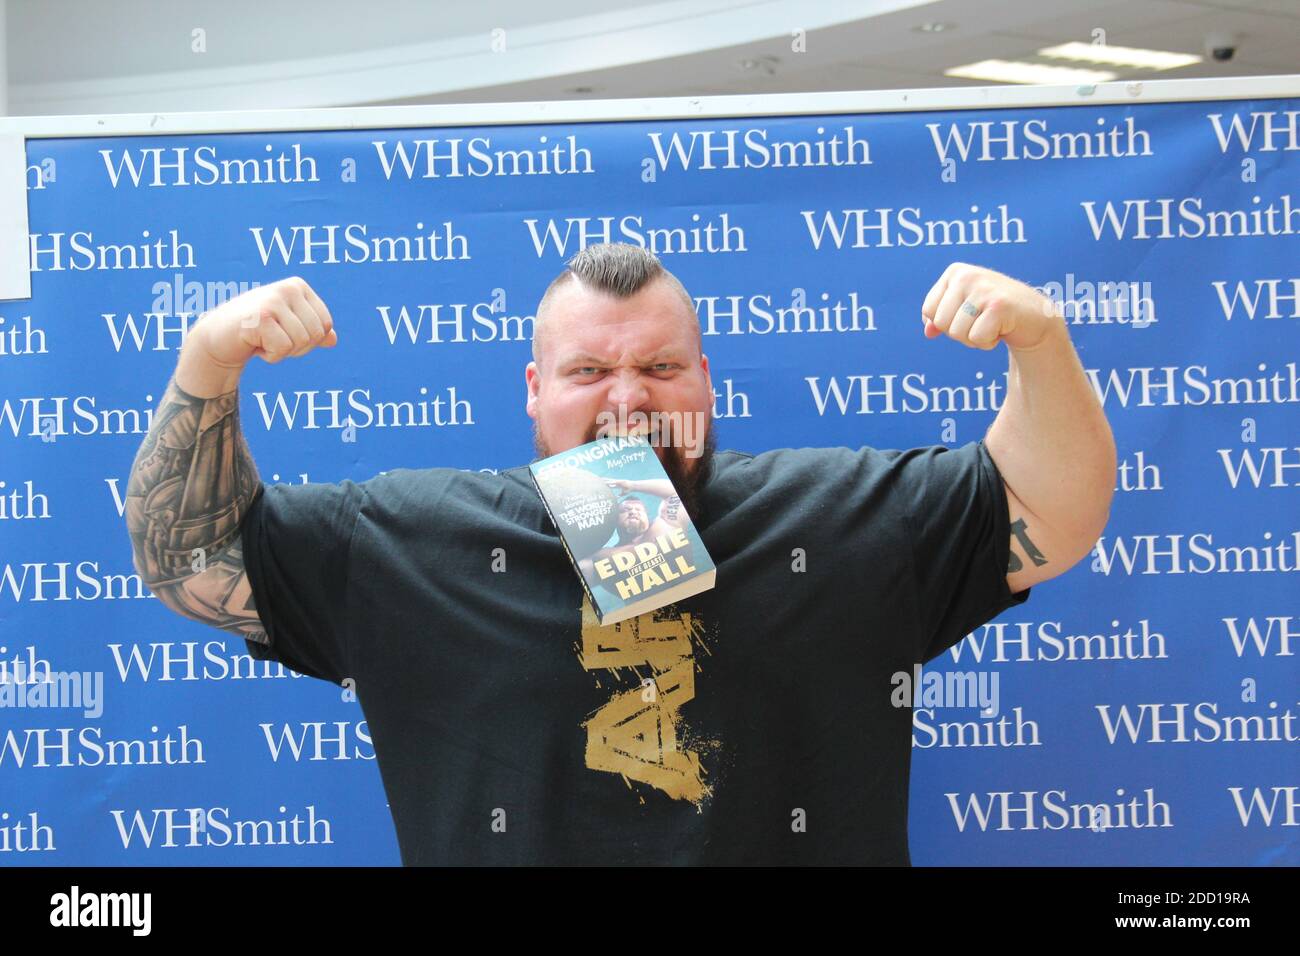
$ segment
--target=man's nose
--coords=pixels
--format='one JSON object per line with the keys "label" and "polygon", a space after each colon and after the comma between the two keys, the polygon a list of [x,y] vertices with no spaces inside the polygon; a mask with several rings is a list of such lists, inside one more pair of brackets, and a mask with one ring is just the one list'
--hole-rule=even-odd
{"label": "man's nose", "polygon": [[617,412],[618,407],[625,404],[627,415],[639,410],[648,402],[649,394],[639,370],[619,370],[614,376],[607,397]]}

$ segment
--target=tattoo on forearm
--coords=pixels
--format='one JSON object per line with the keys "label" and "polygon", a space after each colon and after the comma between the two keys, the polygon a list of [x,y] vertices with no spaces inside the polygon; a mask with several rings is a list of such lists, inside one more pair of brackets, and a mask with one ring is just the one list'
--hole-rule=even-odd
{"label": "tattoo on forearm", "polygon": [[136,457],[127,485],[126,516],[136,568],[151,591],[171,610],[254,641],[268,642],[256,610],[243,560],[239,526],[262,483],[239,426],[237,389],[214,398],[199,398],[182,391],[173,380],[168,385],[152,425]]}
{"label": "tattoo on forearm", "polygon": [[[1028,536],[1026,523],[1023,518],[1019,518],[1010,525],[1013,542],[1018,541],[1022,549],[1036,567],[1048,563],[1046,558]],[[1024,567],[1023,562],[1013,548],[1009,552],[1008,573],[1018,572]]]}

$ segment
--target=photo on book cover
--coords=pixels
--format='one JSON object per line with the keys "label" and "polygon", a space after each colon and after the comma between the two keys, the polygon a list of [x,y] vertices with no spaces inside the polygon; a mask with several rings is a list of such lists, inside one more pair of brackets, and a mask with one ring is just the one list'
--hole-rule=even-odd
{"label": "photo on book cover", "polygon": [[634,435],[599,440],[531,465],[534,480],[602,622],[635,605],[638,614],[712,586],[713,565],[696,530],[653,449],[643,436]]}

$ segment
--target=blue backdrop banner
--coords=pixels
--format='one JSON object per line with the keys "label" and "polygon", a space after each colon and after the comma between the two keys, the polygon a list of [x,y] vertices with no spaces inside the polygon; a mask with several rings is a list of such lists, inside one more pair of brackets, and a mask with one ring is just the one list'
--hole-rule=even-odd
{"label": "blue backdrop banner", "polygon": [[274,367],[254,360],[241,382],[241,421],[264,482],[361,481],[398,466],[501,470],[534,457],[524,378],[537,299],[568,258],[588,243],[618,239],[651,247],[695,297],[713,376],[718,447],[754,452],[780,447],[960,445],[982,437],[1005,397],[1008,356],[923,335],[922,297],[951,261],[989,266],[1054,297],[1115,432],[1121,470],[1110,523],[1090,556],[926,667],[975,675],[995,692],[994,707],[920,707],[914,713],[911,846],[914,864],[1300,864],[1300,416],[1300,99],[1252,99],[580,122],[39,138],[26,141],[32,298],[0,302],[0,864],[395,864],[400,861],[370,736],[358,704],[337,687],[249,657],[241,640],[171,613],[135,574],[123,513],[126,479],[191,323],[234,293],[289,276],[303,276],[331,308],[341,344]]}

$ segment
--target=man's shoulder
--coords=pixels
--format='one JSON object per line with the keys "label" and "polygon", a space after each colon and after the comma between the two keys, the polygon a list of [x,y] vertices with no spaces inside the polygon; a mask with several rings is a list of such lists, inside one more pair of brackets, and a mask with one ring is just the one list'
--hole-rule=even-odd
{"label": "man's shoulder", "polygon": [[526,478],[527,465],[500,469],[486,468],[460,468],[448,466],[412,467],[400,467],[388,469],[361,483],[367,489],[411,487],[422,488],[457,483],[489,485],[516,478],[522,473]]}
{"label": "man's shoulder", "polygon": [[736,469],[767,474],[790,473],[831,469],[848,466],[867,467],[884,466],[902,453],[896,449],[881,449],[866,445],[855,447],[841,446],[814,446],[784,447],[751,453],[731,449],[717,452],[715,456],[718,466],[714,474],[723,474]]}
{"label": "man's shoulder", "polygon": [[939,456],[954,456],[942,463],[947,466],[967,463],[974,455],[973,444],[961,449],[953,449],[943,445],[921,446],[905,449],[864,445],[853,447],[843,445],[786,447],[752,453],[729,449],[715,454],[715,464],[708,482],[709,490],[727,500],[749,498],[761,492],[764,498],[797,495],[806,500],[810,497],[844,497],[848,487],[873,495],[878,490],[893,492],[919,481],[928,482],[952,471],[952,467],[935,468]]}
{"label": "man's shoulder", "polygon": [[371,503],[383,503],[396,508],[451,501],[464,508],[472,508],[477,505],[490,506],[491,502],[499,500],[502,493],[509,494],[531,488],[526,468],[483,469],[466,469],[447,466],[403,467],[388,469],[361,483],[360,487]]}
{"label": "man's shoulder", "polygon": [[975,457],[982,442],[973,440],[961,446],[938,444],[898,447],[879,447],[868,445],[852,446],[848,445],[784,447],[753,453],[734,450],[719,451],[716,456],[730,466],[741,465],[774,467],[803,466],[825,466],[840,463],[857,463],[861,465],[887,467],[895,462],[946,454],[955,454],[959,457]]}

